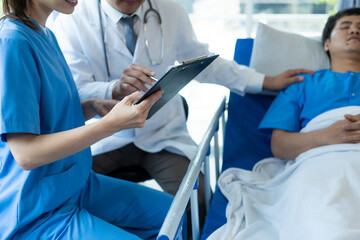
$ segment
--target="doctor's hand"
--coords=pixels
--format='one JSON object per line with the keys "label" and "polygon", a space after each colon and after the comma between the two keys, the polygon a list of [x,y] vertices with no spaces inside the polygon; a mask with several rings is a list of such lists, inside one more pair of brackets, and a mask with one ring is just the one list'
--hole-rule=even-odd
{"label": "doctor's hand", "polygon": [[87,120],[98,115],[102,116],[102,117],[109,113],[111,110],[119,101],[115,100],[107,100],[95,98],[91,99],[89,99],[84,101],[81,103],[85,119],[86,120]]}
{"label": "doctor's hand", "polygon": [[112,98],[116,100],[121,100],[125,97],[137,91],[146,92],[148,89],[145,84],[152,86],[155,82],[149,76],[155,77],[156,73],[154,71],[146,67],[134,64],[132,64],[124,70],[121,79],[115,83],[112,92]]}
{"label": "doctor's hand", "polygon": [[151,107],[155,102],[161,98],[163,90],[159,90],[151,95],[140,103],[135,105],[134,102],[140,98],[142,93],[136,92],[126,97],[121,101],[117,103],[109,113],[102,118],[102,121],[105,121],[105,125],[107,126],[108,130],[114,133],[118,131],[123,129],[136,128],[143,127],[145,123],[148,113]]}
{"label": "doctor's hand", "polygon": [[288,86],[294,83],[303,81],[305,77],[299,76],[296,75],[301,74],[312,74],[315,72],[314,71],[303,69],[295,69],[293,70],[288,70],[279,75],[278,75],[274,77],[270,77],[266,76],[264,80],[263,87],[263,89],[276,91],[284,89]]}

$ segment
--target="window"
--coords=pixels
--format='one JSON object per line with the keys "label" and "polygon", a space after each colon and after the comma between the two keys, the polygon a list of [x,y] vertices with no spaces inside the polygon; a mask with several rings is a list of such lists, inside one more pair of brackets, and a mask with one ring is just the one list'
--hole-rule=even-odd
{"label": "window", "polygon": [[309,36],[320,36],[324,24],[330,13],[335,11],[337,0],[228,0],[224,1],[220,0],[178,0],[185,6],[189,13],[191,20],[199,41],[208,43],[211,51],[218,53],[223,57],[232,60],[235,43],[237,38],[251,37],[255,37],[256,25],[257,22],[262,22],[280,30],[289,31]]}

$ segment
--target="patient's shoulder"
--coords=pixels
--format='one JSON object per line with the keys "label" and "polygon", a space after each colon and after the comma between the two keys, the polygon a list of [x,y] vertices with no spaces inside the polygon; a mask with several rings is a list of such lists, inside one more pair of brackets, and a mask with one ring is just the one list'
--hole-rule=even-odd
{"label": "patient's shoulder", "polygon": [[316,70],[313,74],[302,74],[301,77],[302,75],[305,79],[305,80],[309,81],[314,80],[318,80],[324,78],[324,76],[329,74],[329,70],[331,72],[330,70],[326,69]]}
{"label": "patient's shoulder", "polygon": [[309,88],[311,89],[315,87],[319,84],[319,82],[323,81],[323,79],[326,79],[326,75],[328,74],[328,70],[326,69],[322,70],[318,70],[316,71],[312,74],[300,74],[297,76],[303,76],[304,78],[304,80],[300,82],[297,82],[292,84],[287,88],[291,89],[289,91],[303,92],[305,88],[306,89]]}
{"label": "patient's shoulder", "polygon": [[317,77],[327,73],[329,70],[330,69],[322,69],[314,71],[314,73],[312,74],[302,74],[300,75],[306,77],[310,78]]}

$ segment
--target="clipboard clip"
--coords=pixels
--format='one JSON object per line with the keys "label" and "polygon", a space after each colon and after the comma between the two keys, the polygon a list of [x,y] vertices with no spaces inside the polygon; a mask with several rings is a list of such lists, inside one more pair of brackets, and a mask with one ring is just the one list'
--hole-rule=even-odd
{"label": "clipboard clip", "polygon": [[201,56],[193,59],[187,60],[182,62],[182,65],[188,64],[193,62],[207,58],[207,56],[205,55],[203,56]]}

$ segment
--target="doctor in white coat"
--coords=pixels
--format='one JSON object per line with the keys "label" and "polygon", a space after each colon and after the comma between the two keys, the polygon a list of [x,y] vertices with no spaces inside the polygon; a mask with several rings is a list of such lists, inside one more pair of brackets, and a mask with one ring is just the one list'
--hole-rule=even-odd
{"label": "doctor in white coat", "polygon": [[[72,15],[59,15],[51,28],[57,36],[60,45],[72,72],[82,100],[91,98],[120,99],[132,92],[139,90],[146,91],[148,84],[152,85],[152,81],[149,76],[161,76],[167,69],[169,65],[203,55],[209,55],[208,45],[198,42],[186,11],[179,3],[169,0],[153,0],[149,1],[141,0],[88,0],[80,2]],[[177,95],[151,118],[146,123],[144,128],[127,130],[122,131],[92,146],[92,152],[94,156],[94,169],[98,172],[111,175],[118,168],[130,165],[139,165],[145,168],[164,190],[174,195],[187,169],[190,159],[194,156],[197,146],[188,133],[184,111],[181,98]],[[258,93],[264,88],[272,90],[281,89],[294,82],[303,80],[295,74],[308,72],[302,69],[288,71],[274,78],[267,77],[247,67],[238,65],[233,61],[218,58],[202,73],[197,77],[199,81],[223,85],[240,94],[247,92]],[[133,28],[136,40],[136,45],[133,53],[127,47],[127,28],[121,18],[135,15]],[[200,193],[203,192],[202,181],[203,176],[200,176]],[[199,194],[200,202],[203,202],[203,195]],[[155,9],[150,11],[145,18],[145,13],[150,9]]]}

